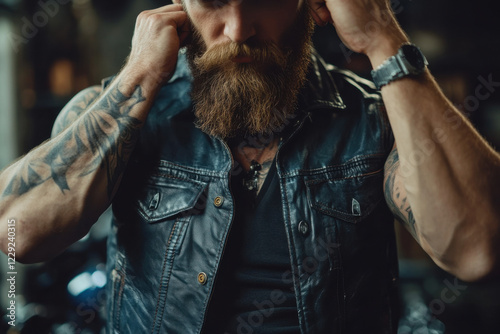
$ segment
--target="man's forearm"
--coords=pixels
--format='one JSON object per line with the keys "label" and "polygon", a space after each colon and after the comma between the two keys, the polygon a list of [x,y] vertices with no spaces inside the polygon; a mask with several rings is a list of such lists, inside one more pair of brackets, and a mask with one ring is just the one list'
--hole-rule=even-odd
{"label": "man's forearm", "polygon": [[[56,254],[85,234],[98,217],[108,206],[115,192],[136,142],[139,130],[147,115],[156,92],[150,83],[141,82],[141,77],[123,71],[110,86],[75,122],[54,138],[35,149],[0,174],[0,218],[2,222],[9,218],[15,218],[18,223],[18,243],[21,248],[17,253],[24,253],[27,261],[36,261]],[[142,87],[149,84],[147,94]],[[31,252],[37,248],[36,254]]]}
{"label": "man's forearm", "polygon": [[[479,273],[484,268],[489,267],[495,256],[495,242],[498,238],[500,212],[495,202],[500,196],[500,157],[480,136],[467,120],[444,96],[429,72],[417,77],[406,78],[392,82],[381,89],[383,98],[396,140],[400,162],[398,176],[404,185],[415,223],[416,233],[424,249],[444,268],[456,273],[461,271],[460,267],[474,267],[469,271]],[[383,59],[395,54],[395,49],[385,55],[381,52],[370,58],[374,67],[378,66]],[[480,263],[479,259],[489,263]]]}

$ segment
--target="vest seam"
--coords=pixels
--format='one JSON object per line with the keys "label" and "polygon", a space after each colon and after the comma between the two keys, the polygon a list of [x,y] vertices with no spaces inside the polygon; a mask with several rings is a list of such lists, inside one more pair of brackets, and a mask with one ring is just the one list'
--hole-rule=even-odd
{"label": "vest seam", "polygon": [[[303,303],[302,298],[302,292],[300,284],[300,275],[297,271],[297,275],[293,275],[293,267],[295,264],[295,257],[296,253],[295,243],[291,226],[292,222],[290,211],[290,206],[287,195],[287,187],[285,182],[281,182],[283,185],[285,195],[284,197],[287,209],[287,213],[289,228],[289,234],[291,238],[290,243],[291,251],[293,251],[292,261],[291,266],[292,264],[292,277],[297,277],[297,280],[294,279],[294,285],[296,297],[297,301],[297,295],[299,296],[297,306],[297,310],[299,314],[303,312],[303,317],[306,318]],[[308,332],[307,327],[308,329],[308,323],[307,319],[304,320],[303,325],[306,329],[306,333]],[[295,267],[299,270],[298,263]],[[300,316],[299,318],[299,327],[300,325]]]}
{"label": "vest seam", "polygon": [[[178,221],[176,220],[173,227],[168,240],[166,244],[166,248],[162,268],[162,274],[160,278],[160,284],[158,290],[158,299],[156,304],[151,333],[153,334],[155,330],[157,320],[158,310],[160,306],[161,296],[161,291],[163,287],[163,280],[165,272],[167,261],[169,249],[169,245],[171,241],[177,226]],[[161,319],[160,322],[159,326],[161,327]],[[163,314],[162,317],[163,319]]]}
{"label": "vest seam", "polygon": [[156,176],[166,178],[174,179],[183,181],[187,181],[193,183],[201,183],[205,184],[206,182],[194,180],[187,178],[183,178],[168,174],[164,173],[152,173],[151,176]]}
{"label": "vest seam", "polygon": [[[176,223],[176,230],[179,232],[173,232],[173,234],[178,234],[178,235],[173,241],[172,247],[167,246],[167,256],[170,252],[172,253],[170,257],[168,273],[167,278],[168,276],[167,281],[169,281],[173,266],[174,259],[176,254],[175,249],[179,241],[184,227],[187,223],[188,222],[181,220],[183,219],[179,219]],[[165,293],[165,302],[162,308],[160,320],[160,329],[161,327],[161,322],[163,321],[164,315],[167,296],[167,290]],[[168,290],[168,282],[165,288]]]}
{"label": "vest seam", "polygon": [[343,163],[339,164],[322,167],[321,168],[307,169],[308,170],[299,169],[282,174],[284,178],[285,177],[296,176],[305,176],[321,174],[325,172],[336,171],[341,171],[347,169],[348,166],[359,166],[364,164],[366,159],[374,158],[378,158],[382,159],[387,155],[382,153],[375,153],[377,154],[359,155],[354,157]]}
{"label": "vest seam", "polygon": [[[119,329],[119,327],[121,304],[125,282],[125,268],[126,264],[124,262],[119,271],[118,270],[116,271],[120,273],[120,283],[116,304],[115,301],[113,301],[116,305],[113,306],[117,308],[114,311],[115,314],[113,316],[114,320],[114,324],[113,328],[116,332],[117,328],[117,325]],[[118,268],[117,264],[114,269]],[[125,257],[121,260],[125,261]]]}
{"label": "vest seam", "polygon": [[199,169],[182,165],[171,162],[167,160],[161,159],[160,159],[158,164],[157,164],[156,168],[159,169],[162,167],[167,168],[177,167],[186,172],[194,173],[198,173],[198,175],[202,175],[214,177],[221,179],[224,179],[226,174],[227,174],[227,171],[224,171],[223,173],[206,169]]}
{"label": "vest seam", "polygon": [[327,181],[331,180],[332,181],[339,181],[353,179],[357,178],[362,177],[372,176],[380,173],[383,172],[383,169],[378,169],[378,170],[371,172],[363,174],[352,176],[345,177],[341,178],[328,178],[305,181],[306,186],[315,185]]}

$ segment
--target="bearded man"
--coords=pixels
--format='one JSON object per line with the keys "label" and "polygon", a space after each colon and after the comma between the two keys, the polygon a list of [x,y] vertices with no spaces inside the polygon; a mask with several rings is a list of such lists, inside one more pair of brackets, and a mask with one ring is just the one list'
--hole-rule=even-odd
{"label": "bearded man", "polygon": [[[477,280],[492,274],[498,263],[499,207],[494,205],[499,196],[500,158],[442,94],[426,68],[425,58],[400,29],[386,0],[224,0],[178,0],[173,4],[139,14],[129,57],[121,72],[99,86],[82,91],[63,109],[54,126],[53,138],[7,168],[0,176],[0,222],[17,221],[17,258],[29,263],[51,258],[83,236],[109,204],[113,204],[113,221],[108,243],[108,332],[123,333],[395,333],[397,318],[395,299],[398,275],[392,218],[400,220],[439,266],[465,280]],[[311,46],[313,24],[333,24],[340,37],[353,51],[367,54],[374,68],[374,84],[323,62]],[[7,250],[7,230],[2,228],[0,245]]]}

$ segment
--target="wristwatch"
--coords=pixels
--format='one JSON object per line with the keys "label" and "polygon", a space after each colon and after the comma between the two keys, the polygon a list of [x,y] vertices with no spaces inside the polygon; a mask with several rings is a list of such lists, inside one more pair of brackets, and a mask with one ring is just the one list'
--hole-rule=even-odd
{"label": "wristwatch", "polygon": [[393,81],[407,76],[418,75],[423,73],[428,63],[425,57],[419,48],[412,44],[403,44],[396,55],[389,58],[377,68],[371,71],[372,78],[378,90],[385,85]]}

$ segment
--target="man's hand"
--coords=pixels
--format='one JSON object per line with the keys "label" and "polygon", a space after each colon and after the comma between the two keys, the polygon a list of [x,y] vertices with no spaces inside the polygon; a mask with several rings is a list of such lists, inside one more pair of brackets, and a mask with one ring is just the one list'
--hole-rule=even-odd
{"label": "man's hand", "polygon": [[390,56],[395,54],[400,45],[408,41],[408,40],[398,23],[393,13],[388,0],[308,0],[312,15],[317,24],[323,26],[329,23],[334,25],[339,36],[344,43],[352,50],[356,52],[366,54],[371,59],[373,67],[378,66],[379,58],[381,62]]}
{"label": "man's hand", "polygon": [[175,70],[179,48],[183,45],[190,33],[190,26],[188,17],[181,5],[174,4],[142,12],[137,18],[135,30],[132,42],[132,49],[127,62],[125,69],[134,71],[135,74],[139,74],[152,79],[154,84],[159,87],[171,78]]}

